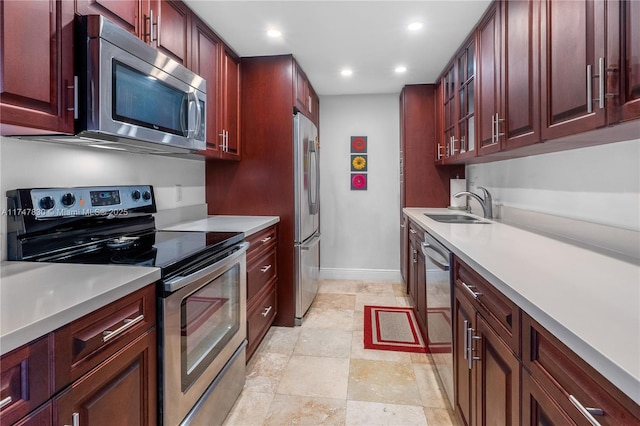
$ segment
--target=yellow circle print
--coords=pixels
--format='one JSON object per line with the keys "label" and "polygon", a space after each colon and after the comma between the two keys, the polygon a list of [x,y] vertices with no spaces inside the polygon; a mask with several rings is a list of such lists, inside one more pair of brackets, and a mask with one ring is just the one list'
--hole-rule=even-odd
{"label": "yellow circle print", "polygon": [[352,162],[352,166],[357,170],[362,170],[366,165],[366,159],[362,156],[357,156],[353,158]]}

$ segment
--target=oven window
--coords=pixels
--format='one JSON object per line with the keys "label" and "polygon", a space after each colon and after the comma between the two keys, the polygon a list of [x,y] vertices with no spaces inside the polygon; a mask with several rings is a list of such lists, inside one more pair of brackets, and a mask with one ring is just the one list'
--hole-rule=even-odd
{"label": "oven window", "polygon": [[240,328],[240,265],[236,264],[230,269],[193,293],[183,299],[181,306],[181,318],[182,382],[183,392],[202,373]]}
{"label": "oven window", "polygon": [[112,113],[114,120],[137,125],[178,135],[184,135],[185,122],[187,115],[185,93],[153,77],[147,75],[119,62],[113,60],[113,109]]}

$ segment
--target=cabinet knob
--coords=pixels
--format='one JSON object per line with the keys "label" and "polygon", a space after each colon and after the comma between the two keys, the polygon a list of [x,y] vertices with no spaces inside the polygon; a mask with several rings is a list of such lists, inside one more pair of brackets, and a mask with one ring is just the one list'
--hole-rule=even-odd
{"label": "cabinet knob", "polygon": [[272,306],[267,307],[269,308],[265,308],[265,311],[260,314],[264,317],[266,317],[268,315],[272,308]]}
{"label": "cabinet knob", "polygon": [[264,244],[265,244],[273,238],[271,237],[267,237],[265,238],[264,238],[260,241]]}
{"label": "cabinet knob", "polygon": [[270,264],[265,266],[260,269],[261,271],[261,272],[265,273],[273,266]]}

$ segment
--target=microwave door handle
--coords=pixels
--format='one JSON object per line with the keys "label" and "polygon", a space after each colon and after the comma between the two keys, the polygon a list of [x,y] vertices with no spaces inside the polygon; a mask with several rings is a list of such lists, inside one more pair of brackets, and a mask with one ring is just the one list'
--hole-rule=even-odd
{"label": "microwave door handle", "polygon": [[[195,119],[196,126],[194,130],[194,138],[197,138],[199,130],[202,124],[202,107],[200,106],[200,102],[196,92],[194,92],[195,103],[196,107],[196,121]],[[204,134],[202,136],[204,139]]]}
{"label": "microwave door handle", "polygon": [[[188,100],[187,105],[187,111],[188,113],[186,131],[186,137],[189,139],[193,139],[195,136],[197,131],[199,119],[197,115],[199,108],[199,104],[197,96],[194,92],[189,92],[187,95]],[[195,103],[196,108],[192,110],[191,105],[192,102]],[[194,123],[194,128],[191,127],[191,123]],[[192,118],[194,112],[196,116]]]}
{"label": "microwave door handle", "polygon": [[186,102],[183,102],[180,108],[180,124],[182,132],[184,136],[188,137],[188,118],[185,114],[185,103],[187,109],[186,113],[188,114],[189,110],[189,94],[187,94],[186,97]]}

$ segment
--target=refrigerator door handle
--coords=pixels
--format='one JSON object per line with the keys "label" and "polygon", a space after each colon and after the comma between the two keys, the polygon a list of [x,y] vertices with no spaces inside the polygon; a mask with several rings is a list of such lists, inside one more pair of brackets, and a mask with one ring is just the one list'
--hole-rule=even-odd
{"label": "refrigerator door handle", "polygon": [[318,153],[316,145],[317,139],[312,140],[314,141],[309,141],[309,161],[312,161],[316,164],[314,169],[315,173],[313,180],[315,184],[314,190],[315,194],[314,193],[315,197],[312,196],[311,190],[308,191],[308,200],[310,212],[312,214],[319,214],[319,176],[320,172],[319,168]]}

